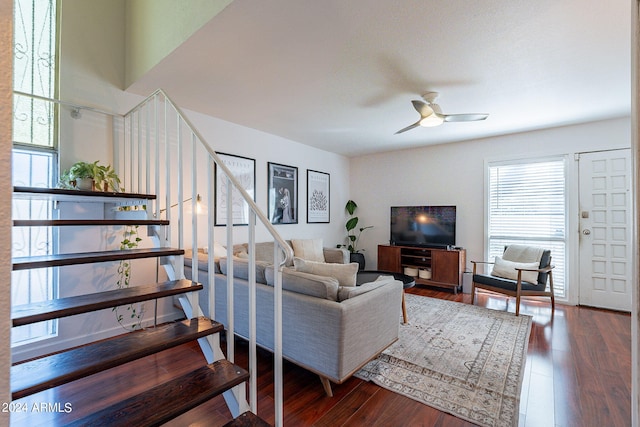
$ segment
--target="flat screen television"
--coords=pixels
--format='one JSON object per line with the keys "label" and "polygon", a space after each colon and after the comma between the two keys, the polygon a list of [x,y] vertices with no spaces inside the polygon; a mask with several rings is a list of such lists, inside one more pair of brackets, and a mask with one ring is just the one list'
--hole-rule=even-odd
{"label": "flat screen television", "polygon": [[395,245],[434,247],[455,246],[456,218],[456,206],[397,206],[391,207],[390,220],[390,244]]}

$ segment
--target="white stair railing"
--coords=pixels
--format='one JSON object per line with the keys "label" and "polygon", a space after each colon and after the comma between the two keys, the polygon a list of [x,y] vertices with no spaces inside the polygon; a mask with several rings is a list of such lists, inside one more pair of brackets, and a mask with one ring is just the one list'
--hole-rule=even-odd
{"label": "white stair railing", "polygon": [[[225,397],[234,417],[248,409],[257,414],[256,317],[255,246],[256,226],[261,225],[274,241],[274,273],[274,374],[275,420],[277,427],[283,424],[282,319],[282,267],[292,260],[293,252],[289,245],[281,238],[269,220],[242,185],[176,104],[160,88],[125,115],[122,128],[114,131],[114,167],[123,181],[122,185],[126,191],[158,195],[150,216],[167,218],[171,225],[156,233],[160,245],[185,248],[185,240],[193,252],[192,281],[198,281],[197,254],[204,240],[209,248],[214,248],[214,234],[216,199],[226,204],[226,243],[228,263],[227,280],[227,358],[233,363],[235,355],[234,340],[233,263],[234,230],[233,219],[238,210],[234,208],[234,193],[240,196],[245,207],[248,226],[250,300],[249,337],[249,370],[250,376],[249,405],[246,401],[244,387],[239,387]],[[225,357],[215,339],[201,339],[200,343],[209,362]],[[183,257],[162,261],[170,279],[184,278]],[[209,273],[209,317],[214,318],[215,298],[213,250],[208,255]],[[195,292],[183,305],[186,315],[192,317],[203,314]],[[224,176],[224,183],[216,183],[215,176]],[[225,192],[226,198],[216,192]],[[201,201],[206,201],[206,209]]]}

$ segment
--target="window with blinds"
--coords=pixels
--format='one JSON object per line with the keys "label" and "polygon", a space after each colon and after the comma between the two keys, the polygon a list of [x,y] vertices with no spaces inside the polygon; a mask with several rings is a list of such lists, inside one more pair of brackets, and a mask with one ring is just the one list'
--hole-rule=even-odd
{"label": "window with blinds", "polygon": [[511,162],[490,163],[488,167],[489,178],[487,227],[488,233],[488,252],[490,261],[503,253],[505,245],[514,244],[523,244],[551,249],[552,263],[556,266],[553,273],[555,294],[559,297],[566,297],[565,277],[566,213],[567,204],[566,197],[565,158],[560,158]]}

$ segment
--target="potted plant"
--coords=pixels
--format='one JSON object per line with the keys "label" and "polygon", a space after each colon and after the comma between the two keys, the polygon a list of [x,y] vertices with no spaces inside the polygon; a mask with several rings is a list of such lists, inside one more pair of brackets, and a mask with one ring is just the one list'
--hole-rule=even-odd
{"label": "potted plant", "polygon": [[104,166],[99,164],[99,160],[91,163],[85,162],[77,162],[72,165],[70,169],[65,171],[61,174],[59,186],[65,188],[75,188],[88,191],[97,189],[99,191],[120,191],[120,180],[115,171],[110,165]]}
{"label": "potted plant", "polygon": [[121,191],[120,186],[121,181],[115,171],[110,165],[104,166],[98,165],[97,173],[94,177],[95,184],[97,188],[102,189],[106,192],[111,191],[117,192]]}
{"label": "potted plant", "polygon": [[358,262],[360,271],[365,269],[365,261],[364,254],[360,253],[365,249],[359,249],[358,246],[359,239],[363,231],[374,227],[372,226],[366,226],[357,228],[359,219],[355,214],[357,207],[358,207],[354,200],[350,200],[345,204],[345,209],[350,216],[345,225],[347,233],[347,244],[340,244],[336,247],[345,247],[350,253],[350,262]]}

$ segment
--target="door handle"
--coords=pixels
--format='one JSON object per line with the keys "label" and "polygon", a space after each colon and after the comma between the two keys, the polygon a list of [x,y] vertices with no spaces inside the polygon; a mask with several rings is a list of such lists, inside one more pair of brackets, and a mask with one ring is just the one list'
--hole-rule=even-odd
{"label": "door handle", "polygon": [[591,233],[592,232],[588,229],[585,229],[581,232],[585,235],[590,235]]}

